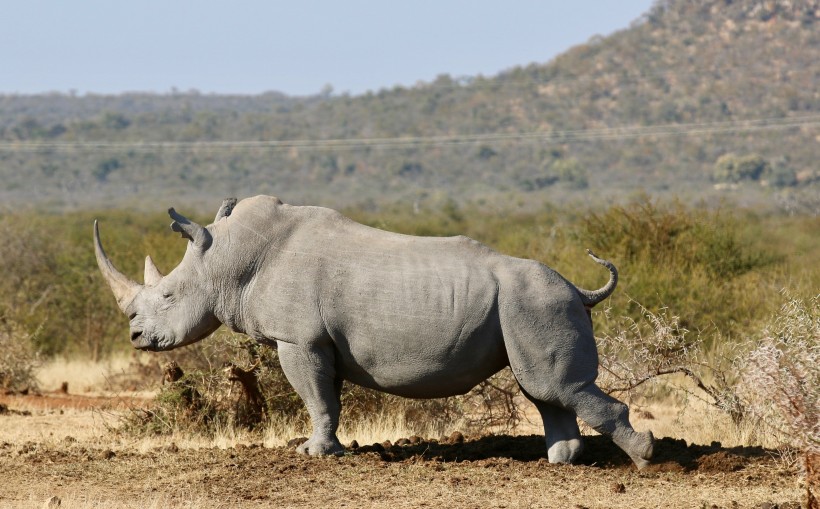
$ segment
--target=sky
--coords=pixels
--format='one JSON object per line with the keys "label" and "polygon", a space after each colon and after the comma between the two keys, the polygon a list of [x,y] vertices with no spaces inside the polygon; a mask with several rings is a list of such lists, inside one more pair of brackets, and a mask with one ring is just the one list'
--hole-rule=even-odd
{"label": "sky", "polygon": [[3,14],[3,28],[0,32],[0,94],[156,92],[197,90],[203,93],[252,94],[273,91],[294,95],[313,95],[330,85],[334,93],[360,94],[365,92],[432,81],[441,73],[456,77],[484,75],[489,77],[518,65],[544,63],[573,46],[624,28],[649,10],[653,0],[338,0],[142,0],[138,1],[86,0],[0,0]]}

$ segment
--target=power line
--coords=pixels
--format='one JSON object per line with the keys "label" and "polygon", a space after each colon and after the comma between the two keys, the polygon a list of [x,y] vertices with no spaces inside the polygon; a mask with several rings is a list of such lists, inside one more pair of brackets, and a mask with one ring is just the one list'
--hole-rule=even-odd
{"label": "power line", "polygon": [[790,117],[760,118],[730,121],[638,126],[631,126],[522,132],[400,137],[343,138],[329,139],[199,141],[144,142],[132,141],[117,142],[107,141],[84,141],[70,142],[48,141],[0,141],[0,151],[12,152],[61,151],[117,151],[132,150],[141,151],[196,150],[216,151],[250,149],[273,150],[314,150],[376,148],[384,149],[500,142],[548,142],[559,143],[588,142],[600,140],[623,140],[658,137],[675,137],[723,134],[738,134],[759,131],[767,131],[806,127],[810,128],[820,126],[820,114]]}

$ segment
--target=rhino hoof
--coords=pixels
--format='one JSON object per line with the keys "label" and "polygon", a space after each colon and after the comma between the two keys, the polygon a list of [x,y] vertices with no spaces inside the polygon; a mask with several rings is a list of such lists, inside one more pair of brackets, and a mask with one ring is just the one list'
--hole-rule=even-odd
{"label": "rhino hoof", "polygon": [[643,433],[635,433],[636,437],[641,445],[637,448],[638,452],[635,454],[630,454],[630,456],[639,470],[640,470],[648,466],[653,455],[654,443],[654,437],[650,430]]}
{"label": "rhino hoof", "polygon": [[330,439],[313,437],[297,447],[297,452],[313,456],[338,455],[342,455],[344,452],[344,448],[336,438]]}

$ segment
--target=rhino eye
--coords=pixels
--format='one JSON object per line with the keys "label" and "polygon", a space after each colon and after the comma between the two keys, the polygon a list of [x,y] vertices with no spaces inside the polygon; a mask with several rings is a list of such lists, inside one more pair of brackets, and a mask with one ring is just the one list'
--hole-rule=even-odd
{"label": "rhino eye", "polygon": [[163,298],[168,299],[172,297],[173,295],[173,293],[168,291],[166,291],[162,293]]}

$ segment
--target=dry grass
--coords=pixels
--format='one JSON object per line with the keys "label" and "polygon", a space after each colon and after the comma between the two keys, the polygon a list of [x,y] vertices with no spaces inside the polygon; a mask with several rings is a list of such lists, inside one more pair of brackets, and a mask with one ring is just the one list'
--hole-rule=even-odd
{"label": "dry grass", "polygon": [[[782,445],[774,438],[748,423],[734,424],[727,414],[705,400],[685,395],[693,390],[692,384],[681,375],[663,381],[668,387],[656,389],[655,393],[665,395],[648,399],[639,397],[630,402],[633,423],[638,430],[652,430],[655,435],[683,439],[690,443],[708,444],[716,440],[727,447],[757,445],[772,448]],[[102,435],[116,429],[129,405],[123,405],[118,408],[105,407],[106,398],[90,399],[78,409],[68,401],[51,400],[52,409],[44,409],[41,400],[36,398],[16,399],[16,410],[33,412],[32,416],[4,416],[7,425],[0,428],[0,441],[12,442],[48,440],[71,436],[79,441],[95,441]],[[213,434],[202,435],[185,432],[156,436],[121,438],[123,444],[144,451],[174,443],[181,448],[228,448],[240,444],[258,443],[268,447],[284,446],[291,438],[310,435],[309,424],[274,418],[261,433],[228,427],[218,428]],[[80,391],[88,395],[103,395],[113,398],[132,397],[133,393],[111,391],[111,374],[127,372],[134,364],[132,356],[121,356],[102,363],[80,360],[56,359],[42,365],[36,373],[44,390],[54,390],[67,381],[73,392]],[[463,428],[463,423],[458,421],[443,425],[409,428],[401,418],[381,413],[369,419],[342,423],[338,435],[343,444],[355,440],[364,445],[416,435],[435,438]],[[525,435],[544,433],[539,417],[531,403],[523,402],[524,420],[511,433]],[[147,402],[154,393],[147,391],[140,394]],[[582,425],[582,431],[592,436],[596,433]],[[59,411],[59,420],[52,416]]]}
{"label": "dry grass", "polygon": [[70,392],[79,394],[86,393],[102,393],[119,392],[119,379],[133,372],[135,365],[139,365],[148,354],[136,352],[130,354],[123,354],[115,355],[103,361],[94,361],[87,359],[56,357],[40,364],[35,373],[42,391],[54,391],[59,389],[63,383],[67,382]]}

